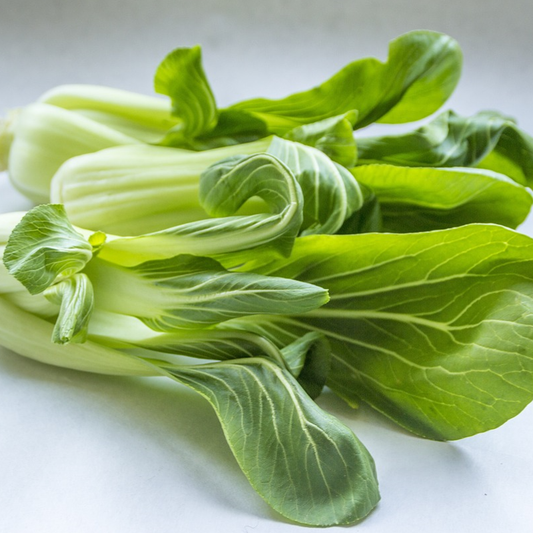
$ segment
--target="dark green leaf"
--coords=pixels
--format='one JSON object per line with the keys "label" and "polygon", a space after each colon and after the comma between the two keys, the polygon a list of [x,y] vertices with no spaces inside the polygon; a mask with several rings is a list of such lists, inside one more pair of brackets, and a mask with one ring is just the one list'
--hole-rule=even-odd
{"label": "dark green leaf", "polygon": [[322,526],[349,524],[366,516],[378,502],[379,498],[374,462],[366,449],[347,427],[318,407],[301,388],[291,374],[263,357],[215,364],[166,369],[174,378],[200,393],[211,403],[219,418],[227,440],[240,466],[254,488],[275,510],[293,521],[307,525]]}

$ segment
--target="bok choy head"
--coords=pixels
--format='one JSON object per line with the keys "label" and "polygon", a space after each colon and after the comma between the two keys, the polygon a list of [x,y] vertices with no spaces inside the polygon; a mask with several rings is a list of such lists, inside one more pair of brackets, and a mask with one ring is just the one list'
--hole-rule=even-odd
{"label": "bok choy head", "polygon": [[[291,172],[275,157],[268,155],[255,155],[225,161],[214,166],[204,175],[200,190],[202,202],[206,210],[221,217],[183,225],[156,234],[125,238],[106,236],[100,232],[82,234],[71,225],[62,206],[53,204],[40,206],[29,212],[13,230],[4,252],[4,263],[11,274],[33,294],[44,293],[46,297],[61,308],[53,339],[63,342],[84,340],[93,306],[103,310],[135,316],[156,331],[204,327],[234,318],[256,313],[279,314],[308,311],[327,302],[327,293],[323,289],[291,280],[267,278],[253,274],[227,272],[217,261],[200,255],[211,255],[264,246],[288,254],[302,223],[302,200],[300,187]],[[271,214],[240,216],[231,216],[250,196],[258,196],[271,206]]]}

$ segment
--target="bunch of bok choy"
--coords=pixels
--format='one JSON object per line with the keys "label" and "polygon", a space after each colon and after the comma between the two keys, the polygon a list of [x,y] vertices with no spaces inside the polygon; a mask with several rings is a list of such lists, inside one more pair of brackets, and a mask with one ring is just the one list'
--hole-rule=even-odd
{"label": "bunch of bok choy", "polygon": [[57,87],[4,121],[0,135],[0,159],[15,187],[39,205],[26,213],[0,214],[0,332],[0,343],[22,355],[59,366],[103,374],[165,376],[196,390],[213,405],[235,458],[256,491],[280,514],[298,523],[315,526],[347,525],[365,517],[380,500],[372,455],[347,427],[313,403],[326,385],[353,407],[364,401],[415,435],[438,440],[458,439],[496,428],[518,413],[533,399],[533,240],[513,230],[526,219],[533,202],[533,141],[512,119],[491,111],[464,118],[448,110],[406,134],[371,137],[353,133],[375,122],[390,124],[414,122],[434,114],[447,100],[459,80],[462,58],[458,43],[444,34],[416,30],[391,41],[386,63],[370,57],[352,62],[320,86],[277,100],[256,97],[219,109],[202,66],[200,47],[175,49],[162,61],[155,74],[155,91],[168,98],[150,97],[103,87],[73,85]]}

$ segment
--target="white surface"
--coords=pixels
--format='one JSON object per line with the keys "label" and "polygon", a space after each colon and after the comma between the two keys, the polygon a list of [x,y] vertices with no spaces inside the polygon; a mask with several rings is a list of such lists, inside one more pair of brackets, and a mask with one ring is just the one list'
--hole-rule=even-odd
{"label": "white surface", "polygon": [[[174,47],[203,43],[206,69],[220,104],[256,95],[279,96],[317,84],[350,60],[370,55],[385,57],[388,41],[403,32],[420,28],[444,31],[459,39],[465,54],[464,76],[449,106],[466,115],[488,107],[519,117],[521,126],[533,134],[533,62],[531,58],[533,5],[529,0],[450,0],[440,3],[418,0],[261,1],[91,0],[0,0],[0,108],[7,109],[29,103],[50,87],[62,83],[100,83],[150,94],[153,70],[164,54]],[[187,390],[164,380],[103,377],[48,367],[0,349],[0,533],[102,532],[123,533],[167,532],[274,533],[302,530],[272,512],[249,486],[228,449],[216,418],[207,403]],[[377,462],[383,500],[373,514],[354,528],[332,528],[339,531],[434,533],[531,533],[533,520],[533,407],[495,431],[453,443],[436,443],[410,436],[368,409],[353,412],[329,393],[319,403],[349,425],[367,446]],[[10,188],[5,177],[0,175],[0,212],[24,208],[29,204]]]}

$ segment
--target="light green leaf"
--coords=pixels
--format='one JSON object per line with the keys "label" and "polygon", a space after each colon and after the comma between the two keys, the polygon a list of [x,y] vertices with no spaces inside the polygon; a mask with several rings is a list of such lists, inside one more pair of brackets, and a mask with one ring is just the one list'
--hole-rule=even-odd
{"label": "light green leaf", "polygon": [[314,147],[326,154],[331,160],[345,167],[349,168],[355,166],[357,159],[357,149],[353,133],[353,129],[357,120],[357,111],[350,111],[344,114],[294,128],[285,135],[286,139]]}
{"label": "light green leaf", "polygon": [[56,320],[52,336],[52,342],[59,344],[76,343],[82,343],[87,340],[88,324],[93,310],[94,302],[94,295],[91,282],[85,274],[75,274],[51,286],[44,291],[44,296],[52,303],[60,306],[59,314]]}
{"label": "light green leaf", "polygon": [[318,407],[300,387],[290,373],[264,358],[255,358],[215,364],[166,369],[177,380],[197,391],[209,401],[217,413],[227,440],[240,466],[254,488],[266,502],[285,517],[302,524],[318,526],[349,524],[366,516],[377,504],[379,497],[374,462],[366,449],[347,427]]}
{"label": "light green leaf", "polygon": [[190,329],[201,328],[233,318],[254,314],[283,314],[309,311],[324,304],[328,299],[327,293],[324,289],[289,279],[267,277],[250,273],[229,272],[213,259],[188,255],[180,255],[167,260],[151,261],[130,268],[122,267],[95,257],[84,271],[94,285],[96,309],[133,316],[138,318],[155,331],[172,331],[176,329]]}
{"label": "light green leaf", "polygon": [[414,31],[405,34],[392,41],[389,46],[389,58],[385,63],[373,58],[362,59],[349,64],[327,81],[310,90],[295,94],[279,100],[260,98],[245,101],[232,105],[230,109],[247,112],[264,121],[270,132],[282,136],[295,127],[338,116],[353,110],[358,112],[356,129],[377,121],[388,123],[400,123],[418,120],[435,112],[447,99],[453,91],[459,79],[462,62],[462,54],[456,41],[443,34],[427,31]]}
{"label": "light green leaf", "polygon": [[208,132],[214,128],[217,122],[217,109],[215,100],[202,66],[201,55],[201,49],[198,45],[191,48],[178,48],[168,54],[158,67],[155,75],[154,82],[155,92],[171,97],[173,114],[181,119],[182,123],[174,127],[169,134],[174,137],[192,138]]}
{"label": "light green leaf", "polygon": [[261,273],[294,278],[328,288],[331,299],[328,305],[307,315],[273,319],[240,319],[240,327],[286,345],[311,330],[327,335],[332,347],[332,369],[327,384],[350,403],[367,402],[402,426],[419,435],[435,439],[458,439],[497,427],[520,412],[533,398],[533,239],[498,226],[471,225],[448,230],[414,234],[368,234],[345,236],[316,236],[298,239],[290,259],[260,262],[248,266]]}
{"label": "light green leaf", "polygon": [[530,211],[533,200],[531,193],[525,188],[503,175],[486,170],[466,168],[415,168],[381,164],[357,166],[350,170],[357,181],[369,187],[375,194],[380,204],[383,231],[402,232],[434,230],[476,222],[485,223],[495,223],[514,228],[524,221]]}
{"label": "light green leaf", "polygon": [[357,139],[359,154],[359,164],[382,163],[414,167],[434,167],[477,166],[505,174],[524,185],[533,183],[533,139],[518,128],[513,120],[494,111],[484,111],[470,117],[462,117],[451,111],[446,111],[426,125],[410,133]]}
{"label": "light green leaf", "polygon": [[363,193],[359,185],[348,170],[332,161],[319,150],[296,142],[287,141],[274,136],[267,152],[282,161],[294,174],[302,190],[304,200],[303,213],[304,217],[301,234],[305,235],[319,233],[335,233],[351,215],[363,206]]}
{"label": "light green leaf", "polygon": [[[267,154],[259,154],[246,157],[235,157],[221,161],[210,167],[202,175],[199,188],[200,204],[211,215],[225,217],[207,219],[189,223],[146,235],[118,238],[110,235],[101,255],[105,258],[124,265],[134,265],[150,259],[166,258],[181,253],[211,256],[238,250],[265,247],[285,255],[289,254],[302,222],[303,199],[300,187],[289,169],[275,157]],[[247,200],[256,196],[264,201],[271,212],[252,215],[228,216],[239,210]]]}
{"label": "light green leaf", "polygon": [[[23,284],[31,294],[38,294],[54,283],[58,279],[70,276],[82,270],[93,256],[94,248],[90,241],[75,230],[68,220],[64,208],[60,205],[48,204],[39,206],[28,212],[14,229],[10,237],[3,255],[3,261],[10,274]],[[97,235],[95,242],[100,239]]]}

